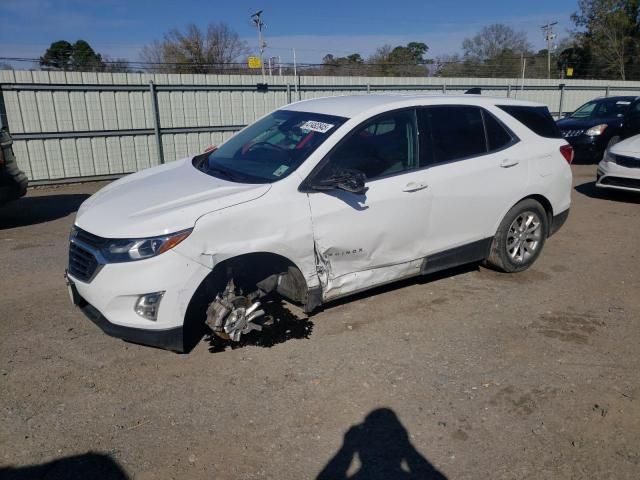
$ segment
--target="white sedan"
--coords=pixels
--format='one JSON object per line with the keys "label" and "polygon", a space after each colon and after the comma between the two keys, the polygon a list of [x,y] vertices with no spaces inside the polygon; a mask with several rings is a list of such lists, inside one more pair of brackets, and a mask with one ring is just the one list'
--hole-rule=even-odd
{"label": "white sedan", "polygon": [[607,189],[615,189],[619,190],[640,192],[640,135],[636,135],[616,144],[606,152],[603,159],[598,165],[596,187]]}

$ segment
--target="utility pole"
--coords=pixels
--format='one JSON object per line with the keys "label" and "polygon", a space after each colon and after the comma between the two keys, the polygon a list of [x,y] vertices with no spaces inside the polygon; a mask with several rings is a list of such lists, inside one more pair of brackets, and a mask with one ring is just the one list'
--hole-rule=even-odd
{"label": "utility pole", "polygon": [[261,68],[263,84],[265,81],[265,70],[263,58],[263,55],[266,44],[263,39],[262,32],[264,25],[261,16],[263,11],[260,10],[251,15],[252,20],[256,27],[258,32],[258,43],[260,55]]}
{"label": "utility pole", "polygon": [[553,26],[557,25],[558,21],[549,23],[540,27],[543,31],[544,37],[547,43],[547,61],[548,79],[552,78],[551,77],[551,55],[552,43],[556,36],[553,32]]}

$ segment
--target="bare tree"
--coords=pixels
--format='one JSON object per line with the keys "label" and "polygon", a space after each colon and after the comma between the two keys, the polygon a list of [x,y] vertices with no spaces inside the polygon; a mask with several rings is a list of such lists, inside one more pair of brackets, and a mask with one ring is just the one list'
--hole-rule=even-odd
{"label": "bare tree", "polygon": [[506,51],[521,53],[531,52],[532,48],[524,32],[517,32],[512,28],[503,24],[494,24],[483,27],[474,37],[464,39],[462,46],[465,59],[478,62],[486,61],[497,57]]}
{"label": "bare tree", "polygon": [[162,41],[155,41],[144,47],[141,53],[141,61],[149,63],[152,70],[176,73],[206,73],[223,70],[249,52],[246,42],[240,39],[239,35],[224,23],[209,24],[205,32],[194,24],[187,26],[185,32],[175,29],[166,33]]}

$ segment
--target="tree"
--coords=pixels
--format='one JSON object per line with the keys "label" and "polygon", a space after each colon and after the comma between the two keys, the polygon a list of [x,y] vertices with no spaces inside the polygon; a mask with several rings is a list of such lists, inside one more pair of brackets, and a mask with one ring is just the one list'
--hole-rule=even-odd
{"label": "tree", "polygon": [[364,64],[364,60],[359,53],[354,53],[344,57],[336,57],[332,54],[328,54],[323,57],[322,73],[329,75],[357,75],[362,73],[362,65]]}
{"label": "tree", "polygon": [[73,45],[69,42],[65,40],[59,40],[51,44],[39,61],[40,65],[46,69],[65,70],[92,71],[101,71],[105,68],[101,55],[95,52],[91,46],[84,40],[78,40]]}
{"label": "tree", "polygon": [[129,61],[123,58],[112,58],[106,55],[103,58],[105,72],[122,73],[126,73],[131,72],[130,63]]}
{"label": "tree", "polygon": [[[591,51],[593,55],[594,67],[600,66],[605,74],[612,74],[623,80],[627,79],[629,67],[637,60],[639,33],[640,0],[578,0],[579,12],[572,14],[572,20],[579,30],[577,33],[581,47]],[[636,77],[638,72],[634,72]]]}
{"label": "tree", "polygon": [[425,59],[424,56],[428,50],[428,46],[424,43],[420,42],[411,42],[404,46],[398,46],[394,48],[389,45],[385,45],[378,48],[374,54],[370,56],[367,62],[374,73],[378,75],[389,76],[421,76],[426,75],[428,71],[425,64],[434,62],[431,60]]}
{"label": "tree", "polygon": [[71,58],[73,54],[73,47],[67,40],[60,40],[52,43],[43,56],[41,56],[39,62],[41,66],[51,69],[66,70],[71,69]]}
{"label": "tree", "polygon": [[85,40],[78,40],[72,45],[71,65],[74,70],[83,71],[102,71],[104,68],[101,55],[96,53],[90,45]]}
{"label": "tree", "polygon": [[184,32],[174,29],[166,33],[162,41],[156,41],[144,47],[141,54],[142,60],[151,64],[152,70],[176,73],[205,73],[222,70],[249,52],[246,42],[240,39],[239,35],[223,22],[218,24],[209,24],[205,32],[194,24],[188,25]]}
{"label": "tree", "polygon": [[502,24],[493,24],[483,27],[474,37],[464,39],[462,46],[465,59],[478,62],[485,62],[489,60],[494,59],[504,52],[509,51],[519,55],[523,53],[530,52],[532,48],[524,32],[517,32],[509,26]]}

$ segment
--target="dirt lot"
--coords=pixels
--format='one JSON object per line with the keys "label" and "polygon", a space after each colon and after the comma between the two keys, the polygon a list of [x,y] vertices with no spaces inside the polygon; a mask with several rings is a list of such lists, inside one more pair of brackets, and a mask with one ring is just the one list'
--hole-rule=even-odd
{"label": "dirt lot", "polygon": [[214,479],[391,478],[617,478],[639,478],[640,463],[640,197],[618,195],[598,196],[593,186],[594,166],[575,166],[574,206],[566,226],[548,242],[536,266],[522,274],[506,275],[473,266],[375,291],[330,307],[308,319],[291,323],[262,344],[222,350],[203,340],[189,356],[128,344],[103,334],[70,304],[62,277],[66,261],[67,235],[79,204],[98,184],[34,190],[11,207],[0,208],[0,369],[2,381],[0,395],[0,478],[201,478]]}

